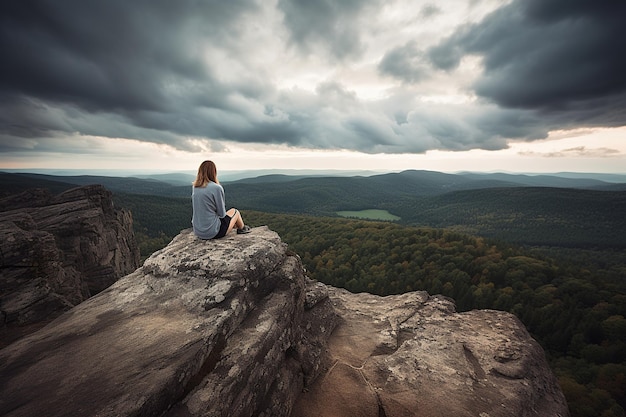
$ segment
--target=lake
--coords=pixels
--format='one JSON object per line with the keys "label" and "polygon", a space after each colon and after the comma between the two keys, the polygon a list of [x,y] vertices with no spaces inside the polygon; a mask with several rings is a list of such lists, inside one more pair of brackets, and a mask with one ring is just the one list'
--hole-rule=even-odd
{"label": "lake", "polygon": [[338,211],[337,214],[342,217],[351,218],[356,218],[373,220],[392,221],[400,220],[401,218],[392,214],[385,210],[373,209],[366,209],[368,210],[354,211]]}

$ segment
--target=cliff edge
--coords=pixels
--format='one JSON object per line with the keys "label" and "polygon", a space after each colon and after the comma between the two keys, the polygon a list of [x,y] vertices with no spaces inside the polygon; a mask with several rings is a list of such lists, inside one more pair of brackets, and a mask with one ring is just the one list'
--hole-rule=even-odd
{"label": "cliff edge", "polygon": [[485,310],[456,314],[452,300],[417,292],[388,297],[354,294],[308,280],[298,257],[271,231],[263,226],[246,235],[231,234],[220,240],[201,241],[186,229],[165,248],[151,256],[142,267],[69,311],[44,328],[0,350],[0,416],[230,416],[481,416],[569,416],[565,402],[540,348],[517,319],[506,313]]}
{"label": "cliff edge", "polygon": [[20,337],[41,327],[52,319],[107,287],[121,277],[133,272],[139,265],[139,252],[132,227],[132,216],[128,211],[114,209],[112,193],[98,184],[68,190],[58,195],[53,195],[43,189],[30,189],[18,194],[2,197],[0,204],[0,348]]}

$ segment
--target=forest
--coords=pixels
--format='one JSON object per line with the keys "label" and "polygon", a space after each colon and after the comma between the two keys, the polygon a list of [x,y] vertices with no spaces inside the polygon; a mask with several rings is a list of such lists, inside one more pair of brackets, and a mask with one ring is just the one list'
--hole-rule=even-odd
{"label": "forest", "polygon": [[[572,416],[626,416],[626,286],[625,192],[616,191],[523,187],[460,190],[423,197],[421,201],[398,198],[393,209],[382,203],[376,207],[402,217],[402,221],[390,222],[345,219],[318,211],[307,214],[292,214],[251,208],[242,200],[230,199],[232,185],[225,185],[228,204],[239,206],[247,223],[253,226],[268,225],[300,256],[311,278],[355,292],[367,292],[383,295],[419,290],[452,297],[459,312],[474,309],[497,309],[514,313],[543,347],[567,399]],[[191,226],[191,206],[189,196],[182,198],[114,192],[115,206],[132,210],[136,235],[143,258],[166,245],[180,231]],[[340,195],[337,190],[311,190],[307,202],[327,202],[323,197]],[[346,205],[341,209],[354,210],[374,207]],[[291,196],[297,206],[303,199]],[[355,202],[346,194],[344,202]]]}
{"label": "forest", "polygon": [[[558,377],[573,416],[625,416],[626,399],[626,249],[620,246],[611,248],[540,246],[520,245],[506,241],[472,235],[453,229],[401,225],[393,222],[382,222],[244,210],[243,216],[251,226],[266,225],[278,233],[301,258],[312,279],[355,292],[367,292],[382,295],[421,290],[454,298],[459,312],[474,309],[497,309],[511,312],[519,318],[544,348],[552,368]],[[117,194],[116,203],[133,211],[137,236],[144,257],[163,246],[182,229],[190,227],[191,211],[189,199]]]}
{"label": "forest", "polygon": [[[245,217],[254,225],[267,225],[278,233],[301,258],[311,277],[327,284],[355,291],[385,295],[421,290],[454,298],[459,312],[474,309],[495,309],[508,311],[516,315],[545,349],[552,368],[558,377],[573,416],[624,416],[626,394],[626,267],[624,250],[586,253],[576,250],[578,262],[557,261],[538,250],[532,250],[444,229],[403,226],[387,222],[376,222],[254,212],[244,212]],[[595,258],[595,262],[585,262],[584,257]]]}
{"label": "forest", "polygon": [[[306,177],[275,175],[244,179],[223,184],[230,204],[241,209],[275,213],[308,214],[323,216],[334,216],[343,211],[382,210],[399,218],[397,222],[404,225],[450,228],[467,233],[525,245],[582,248],[626,248],[626,217],[621,214],[626,212],[626,184],[610,183],[584,178],[576,179],[545,175],[539,176],[501,174],[449,174],[427,171],[404,171],[367,177]],[[0,184],[19,189],[17,184],[31,184],[55,188],[100,183],[117,194],[126,195],[135,200],[142,194],[147,199],[155,196],[189,199],[192,186],[169,183],[154,179],[82,176],[64,177],[35,174],[0,174]],[[161,231],[171,235],[177,232],[165,224]],[[136,211],[138,215],[151,210],[148,206]]]}

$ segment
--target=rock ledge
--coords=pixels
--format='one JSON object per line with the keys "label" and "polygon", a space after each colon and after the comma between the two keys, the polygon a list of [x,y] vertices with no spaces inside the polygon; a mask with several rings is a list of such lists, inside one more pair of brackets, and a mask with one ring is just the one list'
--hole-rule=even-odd
{"label": "rock ledge", "polygon": [[186,229],[165,248],[151,256],[142,267],[68,312],[43,329],[16,342],[0,351],[0,416],[221,416],[375,416],[568,416],[566,404],[541,350],[518,321],[509,314],[487,310],[456,314],[452,300],[419,292],[387,297],[354,294],[307,280],[299,258],[291,253],[277,234],[262,226],[245,235],[232,234],[220,240],[201,241]]}

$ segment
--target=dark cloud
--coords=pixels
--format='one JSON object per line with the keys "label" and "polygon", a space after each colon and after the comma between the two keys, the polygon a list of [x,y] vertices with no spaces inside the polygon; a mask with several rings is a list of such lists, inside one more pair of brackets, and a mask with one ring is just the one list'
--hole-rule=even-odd
{"label": "dark cloud", "polygon": [[122,0],[68,0],[58,3],[40,0],[0,3],[0,48],[3,52],[4,65],[0,65],[0,136],[20,138],[55,136],[59,132],[130,138],[171,144],[182,149],[189,149],[187,139],[178,135],[200,136],[230,133],[200,120],[202,108],[209,109],[215,119],[223,119],[217,113],[229,113],[240,110],[232,95],[233,91],[242,96],[261,93],[262,89],[251,82],[244,85],[227,85],[217,79],[202,53],[205,45],[215,43],[227,48],[237,34],[237,20],[254,10],[254,3],[243,0],[225,2],[184,0],[173,2],[166,0],[144,0],[129,2]]}
{"label": "dark cloud", "polygon": [[408,115],[408,122],[403,131],[415,144],[418,139],[421,146],[427,146],[427,149],[442,149],[460,151],[475,149],[496,150],[506,148],[508,139],[512,137],[529,140],[547,136],[547,131],[531,113],[526,111],[521,112],[502,109],[495,107],[481,107],[469,105],[461,105],[425,103],[415,106],[415,110]]}
{"label": "dark cloud", "polygon": [[[366,152],[424,152],[430,149],[502,149],[512,137],[529,141],[547,137],[549,130],[587,126],[622,126],[626,123],[625,34],[620,20],[625,14],[624,1],[618,1],[536,0],[515,0],[485,18],[481,23],[460,28],[437,46],[425,51],[419,39],[397,42],[381,58],[377,72],[402,83],[383,100],[364,100],[347,86],[332,80],[332,73],[360,71],[354,67],[371,65],[371,54],[365,54],[369,62],[358,61],[365,48],[375,45],[375,30],[388,31],[373,23],[385,3],[379,0],[314,1],[279,0],[275,11],[260,0],[135,0],[62,0],[24,0],[0,2],[0,47],[3,53],[0,69],[0,152],[16,149],[54,149],[63,137],[98,136],[164,143],[189,152],[218,146],[220,140],[254,143],[272,143],[313,148],[350,149]],[[315,62],[328,62],[329,79],[312,91],[276,87],[271,67],[289,66],[289,62],[256,63],[266,58],[249,37],[268,33],[268,60],[278,57],[315,56]],[[429,90],[445,70],[453,72],[465,55],[483,56],[484,69],[473,86],[480,100],[453,105],[421,101],[421,94],[447,94],[445,86]],[[445,17],[438,7],[430,3],[417,12],[418,24]],[[269,16],[280,26],[271,31],[261,18]],[[284,42],[295,48],[284,54]]]}
{"label": "dark cloud", "polygon": [[560,121],[563,127],[581,125],[623,126],[626,122],[626,76],[626,26],[623,21],[626,14],[626,2],[615,0],[588,1],[584,0],[517,0],[491,13],[480,23],[462,28],[428,52],[432,63],[443,70],[452,70],[458,66],[464,55],[480,55],[483,59],[484,71],[474,86],[476,93],[504,107],[536,110],[554,122]]}
{"label": "dark cloud", "polygon": [[206,38],[207,34],[226,39],[227,24],[240,14],[248,2],[240,1],[147,1],[108,0],[104,2],[92,0],[65,0],[60,3],[38,0],[26,0],[17,2],[2,2],[0,6],[0,44],[6,65],[0,66],[0,86],[5,94],[25,94],[56,102],[69,103],[94,111],[104,110],[108,111],[159,110],[168,102],[167,80],[180,78],[202,82],[210,81],[210,77],[198,51],[197,40]]}
{"label": "dark cloud", "polygon": [[314,52],[319,46],[328,51],[337,59],[341,59],[360,54],[363,48],[361,34],[363,28],[368,26],[365,12],[381,2],[377,0],[344,0],[340,1],[330,0],[320,0],[316,1],[304,0],[278,0],[278,7],[285,14],[284,23],[290,33],[291,41],[306,53]]}
{"label": "dark cloud", "polygon": [[[238,44],[243,17],[256,11],[254,2],[239,0],[226,2],[182,0],[174,3],[168,0],[127,2],[122,0],[66,0],[60,5],[41,0],[0,3],[0,46],[6,53],[0,71],[0,141],[4,144],[31,138],[51,138],[63,134],[129,138],[169,144],[181,150],[197,151],[198,147],[191,138],[225,139],[242,142],[280,143],[327,147],[326,134],[314,133],[325,129],[321,126],[312,129],[322,111],[310,106],[299,114],[299,105],[286,96],[273,101],[274,90],[250,69],[250,74],[227,82],[216,75],[213,66],[221,62],[207,62],[202,52],[206,45],[245,54],[245,48]],[[354,2],[331,7],[347,18],[351,10],[363,7]],[[312,98],[317,106],[324,102],[318,99],[325,96],[318,91],[319,97]]]}
{"label": "dark cloud", "polygon": [[431,70],[424,65],[423,60],[422,52],[417,49],[416,43],[412,41],[402,46],[393,49],[386,53],[379,64],[378,69],[381,74],[388,75],[407,83],[415,83],[427,78]]}

